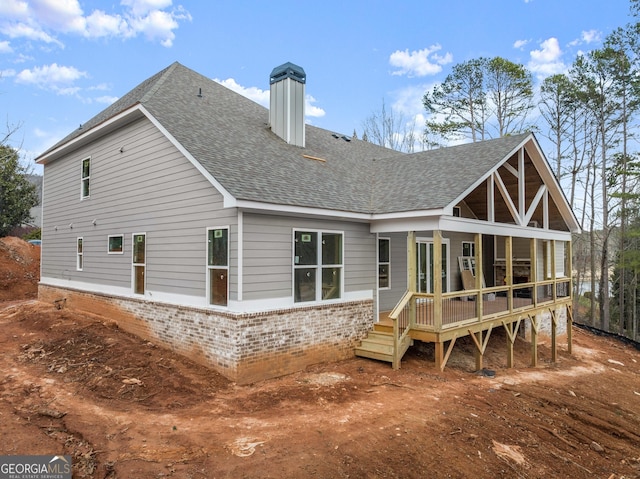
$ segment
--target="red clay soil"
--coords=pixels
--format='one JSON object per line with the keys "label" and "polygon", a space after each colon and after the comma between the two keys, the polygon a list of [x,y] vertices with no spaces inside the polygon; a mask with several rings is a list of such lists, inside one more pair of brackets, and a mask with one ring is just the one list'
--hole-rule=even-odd
{"label": "red clay soil", "polygon": [[[0,302],[0,455],[37,454],[63,454],[73,456],[73,478],[127,479],[170,478],[571,478],[640,479],[640,352],[632,347],[576,329],[572,357],[562,346],[557,364],[550,363],[549,348],[539,345],[539,367],[529,368],[530,350],[527,342],[516,340],[516,369],[506,369],[505,334],[494,330],[485,357],[485,367],[495,371],[495,378],[474,374],[473,343],[459,339],[444,373],[433,367],[433,348],[427,345],[411,347],[398,372],[387,364],[358,358],[336,363],[315,366],[289,376],[246,386],[235,385],[214,372],[150,342],[141,340],[119,329],[109,318],[57,309],[51,304],[21,298],[25,291],[21,285],[12,301]],[[4,278],[7,250],[0,248],[0,277]]]}

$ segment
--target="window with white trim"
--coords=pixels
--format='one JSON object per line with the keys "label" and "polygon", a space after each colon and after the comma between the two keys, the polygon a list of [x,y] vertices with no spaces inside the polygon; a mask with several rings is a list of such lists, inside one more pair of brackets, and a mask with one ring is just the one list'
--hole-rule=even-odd
{"label": "window with white trim", "polygon": [[108,235],[108,254],[123,254],[124,248],[124,235]]}
{"label": "window with white trim", "polygon": [[391,285],[390,280],[390,238],[378,238],[378,289],[390,289]]}
{"label": "window with white trim", "polygon": [[213,305],[223,306],[227,306],[228,302],[229,280],[229,247],[228,243],[229,235],[229,230],[227,226],[223,228],[211,228],[207,229],[207,278],[209,303]]}
{"label": "window with white trim", "polygon": [[462,256],[467,257],[474,257],[475,255],[475,242],[463,241],[462,242]]}
{"label": "window with white trim", "polygon": [[293,264],[294,268],[293,289],[295,302],[321,301],[326,300],[338,299],[342,296],[343,276],[343,233],[339,232],[294,230],[294,253]]}
{"label": "window with white trim", "polygon": [[82,160],[81,175],[81,199],[88,198],[90,195],[90,179],[91,161],[91,157]]}
{"label": "window with white trim", "polygon": [[77,271],[82,271],[83,269],[83,238],[78,236],[77,241]]}

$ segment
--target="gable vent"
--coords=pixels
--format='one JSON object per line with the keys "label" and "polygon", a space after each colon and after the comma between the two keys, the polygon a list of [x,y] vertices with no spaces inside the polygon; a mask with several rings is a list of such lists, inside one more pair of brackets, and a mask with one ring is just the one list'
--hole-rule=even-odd
{"label": "gable vent", "polygon": [[273,132],[289,144],[305,147],[305,140],[304,106],[306,75],[302,68],[292,63],[288,62],[273,69],[270,76],[270,125]]}

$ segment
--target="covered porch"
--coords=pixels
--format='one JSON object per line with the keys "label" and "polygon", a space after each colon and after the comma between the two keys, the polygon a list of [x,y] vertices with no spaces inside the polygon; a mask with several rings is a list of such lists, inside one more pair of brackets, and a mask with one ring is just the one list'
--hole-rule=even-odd
{"label": "covered porch", "polygon": [[[458,338],[470,335],[475,346],[476,370],[483,369],[483,356],[493,329],[504,328],[508,340],[505,349],[507,367],[514,367],[513,347],[522,325],[526,324],[530,333],[531,365],[538,365],[538,339],[542,327],[551,340],[552,360],[556,362],[559,331],[566,332],[568,353],[571,353],[572,304],[571,269],[571,242],[533,237],[527,239],[517,238],[521,250],[523,242],[529,242],[528,258],[523,260],[521,251],[516,264],[512,236],[500,237],[504,250],[493,245],[485,251],[482,234],[476,232],[474,240],[473,272],[461,281],[463,288],[448,292],[445,282],[457,267],[446,255],[447,248],[442,248],[443,235],[441,230],[433,230],[432,235],[433,247],[431,251],[432,271],[443,271],[443,274],[431,274],[431,292],[421,291],[420,283],[418,242],[415,230],[407,233],[407,290],[392,310],[379,312],[379,321],[370,335],[356,351],[357,355],[391,362],[394,368],[400,367],[402,357],[414,340],[435,344],[435,365],[440,371],[444,369]],[[496,269],[490,276],[494,285],[486,285],[483,268],[490,263]],[[494,253],[499,250],[504,251],[504,258],[497,258]]]}

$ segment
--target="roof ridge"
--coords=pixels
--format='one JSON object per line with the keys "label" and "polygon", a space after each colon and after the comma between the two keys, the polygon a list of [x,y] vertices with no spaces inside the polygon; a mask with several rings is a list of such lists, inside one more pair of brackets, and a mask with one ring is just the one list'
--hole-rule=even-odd
{"label": "roof ridge", "polygon": [[142,104],[152,98],[166,80],[173,72],[178,66],[182,66],[179,62],[175,61],[161,72],[159,77],[154,83],[142,96],[138,101],[138,102]]}

